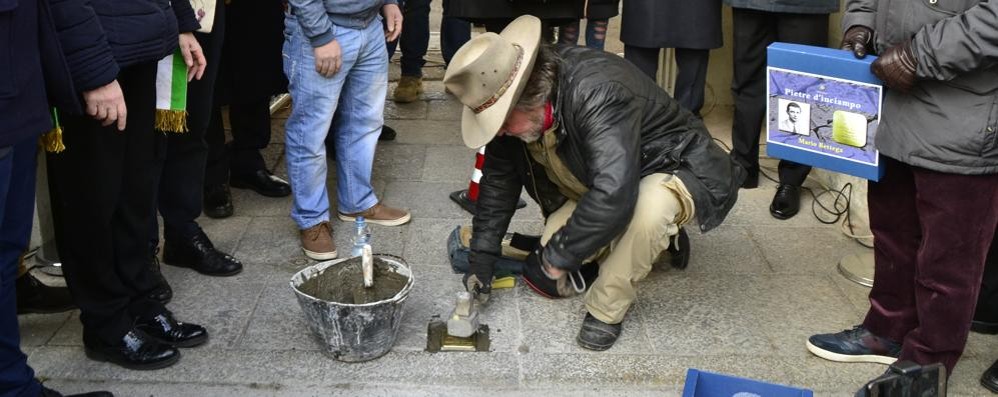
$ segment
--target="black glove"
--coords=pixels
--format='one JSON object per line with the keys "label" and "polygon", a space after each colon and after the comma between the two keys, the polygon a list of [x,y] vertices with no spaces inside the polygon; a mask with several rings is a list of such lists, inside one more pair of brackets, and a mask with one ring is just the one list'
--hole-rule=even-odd
{"label": "black glove", "polygon": [[910,39],[902,43],[888,48],[871,66],[871,70],[887,87],[898,90],[905,93],[910,92],[916,81],[916,76],[917,60]]}
{"label": "black glove", "polygon": [[471,250],[468,257],[469,263],[469,271],[464,275],[463,282],[467,291],[475,295],[481,304],[488,301],[491,291],[495,268],[495,264],[498,259],[497,255],[476,250]]}
{"label": "black glove", "polygon": [[865,57],[868,50],[872,48],[873,42],[873,30],[868,27],[860,25],[854,25],[848,29],[843,36],[843,39],[840,47],[844,50],[852,51],[855,57],[860,59]]}

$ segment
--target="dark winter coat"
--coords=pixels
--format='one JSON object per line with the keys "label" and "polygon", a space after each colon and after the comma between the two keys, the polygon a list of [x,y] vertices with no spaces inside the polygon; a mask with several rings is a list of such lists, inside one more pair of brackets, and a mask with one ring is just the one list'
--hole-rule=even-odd
{"label": "dark winter coat", "polygon": [[[724,3],[732,7],[771,12],[786,13],[817,14],[829,14],[839,11],[839,0],[724,0]],[[922,0],[910,0],[913,1],[924,1]]]}
{"label": "dark winter coat", "polygon": [[961,174],[998,174],[998,55],[998,1],[961,0],[943,1],[913,0],[850,0],[842,20],[844,29],[859,24],[875,30],[876,49],[879,53],[910,38],[918,62],[916,74],[919,79],[909,95],[887,89],[883,104],[883,116],[877,132],[875,145],[881,153],[911,165],[942,172]]}
{"label": "dark winter coat", "polygon": [[120,68],[143,62],[156,61],[173,52],[178,46],[178,32],[188,32],[196,30],[199,26],[188,0],[173,0],[174,6],[167,0],[49,0],[59,35],[59,40],[65,53],[77,90],[82,92],[103,86],[115,79]]}
{"label": "dark winter coat", "polygon": [[619,14],[620,6],[620,0],[581,0],[582,8],[581,15],[586,18],[597,19],[609,19]]}
{"label": "dark winter coat", "polygon": [[582,9],[582,3],[578,0],[450,0],[448,5],[447,16],[454,17],[474,22],[484,22],[490,20],[513,19],[523,15],[533,15],[541,19],[579,19],[583,18]]}
{"label": "dark winter coat", "polygon": [[721,10],[721,0],[625,0],[623,8],[620,39],[627,45],[644,48],[674,48],[707,49],[722,47]]}
{"label": "dark winter coat", "polygon": [[39,49],[41,27],[46,25],[41,19],[39,0],[0,0],[0,148],[4,148],[36,137],[51,128],[51,118],[48,112],[48,103],[46,99],[41,56]]}
{"label": "dark winter coat", "polygon": [[284,39],[284,16],[282,0],[233,0],[225,6],[226,18],[225,36],[220,69],[216,82],[216,100],[224,104],[258,101],[286,91],[288,85],[283,71],[282,50]]}
{"label": "dark winter coat", "polygon": [[[556,49],[562,58],[559,64],[557,90],[553,104],[557,122],[558,156],[573,175],[588,188],[565,227],[553,235],[543,252],[544,259],[561,268],[573,268],[622,233],[631,220],[637,200],[640,178],[655,173],[677,174],[693,197],[697,219],[702,231],[707,231],[720,224],[734,204],[745,173],[713,140],[701,121],[685,110],[662,89],[630,63],[616,55],[580,47],[567,46]],[[547,177],[542,166],[531,159],[523,141],[511,136],[501,136],[487,144],[476,214],[473,221],[472,249],[499,254],[501,242],[514,212],[522,187],[539,204],[545,217],[555,211],[567,200]]]}

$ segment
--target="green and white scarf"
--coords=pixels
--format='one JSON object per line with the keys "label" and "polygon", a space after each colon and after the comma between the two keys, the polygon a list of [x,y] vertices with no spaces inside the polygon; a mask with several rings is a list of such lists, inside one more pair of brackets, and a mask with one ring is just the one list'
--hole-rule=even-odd
{"label": "green and white scarf", "polygon": [[158,63],[156,85],[156,105],[155,128],[160,131],[181,133],[188,131],[187,124],[187,66],[179,49],[175,53],[162,59]]}

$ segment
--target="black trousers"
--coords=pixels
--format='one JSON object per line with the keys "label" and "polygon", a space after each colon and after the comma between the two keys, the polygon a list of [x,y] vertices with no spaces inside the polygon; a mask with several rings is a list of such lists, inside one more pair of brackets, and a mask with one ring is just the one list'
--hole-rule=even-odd
{"label": "black trousers", "polygon": [[[188,86],[187,102],[188,120],[188,131],[184,133],[167,133],[166,146],[159,151],[158,209],[164,220],[164,239],[186,239],[194,236],[200,230],[195,220],[201,214],[203,206],[203,190],[208,149],[205,138],[212,112],[214,84],[218,73],[224,35],[225,17],[224,2],[217,3],[212,34],[194,33],[201,46],[207,61],[205,72],[200,80],[192,80]],[[151,221],[153,239],[151,243],[153,248],[158,245],[158,230],[157,219],[154,212]]]}
{"label": "black trousers", "polygon": [[[766,109],[766,47],[775,41],[822,46],[827,46],[828,14],[797,14],[779,13],[733,8],[733,42],[734,74],[732,84],[732,93],[735,104],[732,132],[733,149],[730,155],[747,170],[749,179],[758,178],[759,168],[759,140]],[[781,183],[799,186],[804,182],[811,167],[787,161],[779,161],[779,176]]]}
{"label": "black trousers", "polygon": [[128,111],[126,132],[117,131],[115,124],[105,127],[86,115],[63,115],[62,120],[66,148],[64,152],[48,156],[56,241],[67,284],[81,312],[84,342],[100,341],[107,344],[116,344],[131,329],[135,316],[156,315],[165,310],[160,303],[147,297],[156,284],[148,272],[152,258],[148,244],[151,238],[149,224],[154,208],[157,169],[154,155],[157,145],[163,145],[164,135],[154,130],[156,62],[148,62],[122,68],[117,80],[121,87]]}
{"label": "black trousers", "polygon": [[229,116],[232,138],[229,144],[225,144],[225,135],[220,104],[215,104],[206,136],[209,148],[207,169],[205,175],[204,186],[215,186],[228,183],[230,176],[249,176],[259,170],[266,169],[266,165],[260,151],[269,145],[271,137],[271,121],[269,109],[269,98],[262,98],[254,101],[229,104]]}
{"label": "black trousers", "polygon": [[[709,49],[697,49],[675,48],[675,55],[678,71],[676,78],[674,96],[680,103],[682,107],[699,116],[704,103],[706,77],[709,60]],[[647,48],[625,45],[625,58],[636,66],[654,81],[658,70],[658,62],[661,49],[657,48]]]}

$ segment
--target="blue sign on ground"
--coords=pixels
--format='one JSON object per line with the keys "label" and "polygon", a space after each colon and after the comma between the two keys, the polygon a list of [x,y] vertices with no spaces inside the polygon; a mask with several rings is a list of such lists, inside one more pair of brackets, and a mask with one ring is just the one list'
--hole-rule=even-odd
{"label": "blue sign on ground", "polygon": [[870,56],[858,60],[848,51],[785,43],[774,43],[768,47],[767,94],[767,155],[876,181],[882,176],[878,153],[873,143],[881,114],[882,88],[878,79],[868,69],[875,57]]}
{"label": "blue sign on ground", "polygon": [[708,372],[690,368],[687,373],[682,397],[813,397],[813,392],[809,390],[726,375]]}

